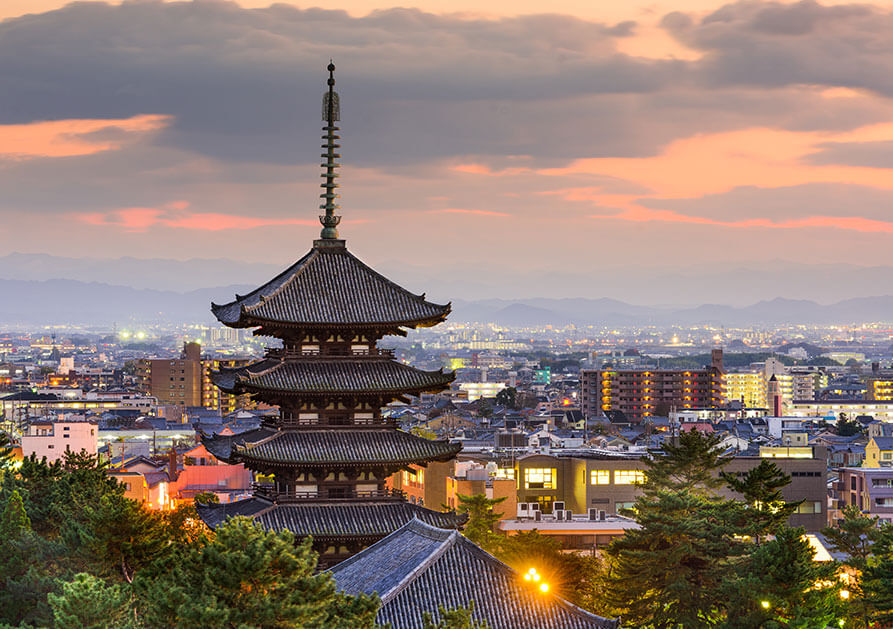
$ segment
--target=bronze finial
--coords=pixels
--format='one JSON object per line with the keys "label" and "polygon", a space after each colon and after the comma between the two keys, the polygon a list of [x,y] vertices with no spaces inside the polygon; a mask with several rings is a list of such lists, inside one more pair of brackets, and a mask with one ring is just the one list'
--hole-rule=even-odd
{"label": "bronze finial", "polygon": [[318,217],[323,227],[320,238],[328,240],[338,239],[338,232],[337,227],[342,217],[335,215],[335,211],[341,207],[334,202],[341,196],[334,192],[339,187],[335,180],[339,177],[335,170],[341,165],[334,161],[342,156],[334,152],[341,147],[335,142],[341,138],[336,133],[340,128],[334,125],[336,121],[340,121],[340,108],[339,95],[334,90],[335,81],[334,76],[335,66],[331,60],[327,68],[330,76],[327,81],[328,91],[324,96],[322,106],[322,117],[326,124],[323,128],[324,133],[322,137],[324,141],[322,148],[327,150],[320,156],[326,160],[321,166],[326,170],[321,176],[325,178],[325,182],[321,186],[325,191],[319,197],[325,201],[319,208],[325,210],[325,214]]}

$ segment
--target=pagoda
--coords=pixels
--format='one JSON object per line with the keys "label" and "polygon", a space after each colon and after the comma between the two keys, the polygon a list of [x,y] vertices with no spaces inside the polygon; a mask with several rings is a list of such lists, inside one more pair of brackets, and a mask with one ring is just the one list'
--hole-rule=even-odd
{"label": "pagoda", "polygon": [[438,528],[456,529],[464,518],[407,502],[402,493],[386,487],[387,477],[412,465],[453,459],[462,446],[444,441],[428,440],[398,429],[394,421],[382,417],[381,408],[395,401],[407,402],[410,395],[445,390],[455,377],[442,371],[423,371],[397,361],[391,351],[376,346],[385,335],[406,335],[406,328],[429,327],[445,320],[451,305],[434,304],[386,279],[351,254],[338,233],[337,198],[339,96],[334,90],[334,64],[329,64],[328,92],[323,97],[323,166],[321,234],[307,254],[267,283],[225,305],[212,304],[212,312],[221,323],[232,328],[254,328],[253,334],[281,339],[282,347],[267,349],[264,359],[248,365],[214,372],[211,380],[226,393],[245,395],[280,408],[278,417],[265,421],[258,429],[235,435],[202,435],[203,444],[214,456],[228,463],[241,463],[271,481],[255,485],[253,498],[227,504],[198,506],[200,516],[212,529],[233,515],[249,516],[269,530],[290,530],[299,537],[311,536],[323,567],[333,565],[416,519]]}

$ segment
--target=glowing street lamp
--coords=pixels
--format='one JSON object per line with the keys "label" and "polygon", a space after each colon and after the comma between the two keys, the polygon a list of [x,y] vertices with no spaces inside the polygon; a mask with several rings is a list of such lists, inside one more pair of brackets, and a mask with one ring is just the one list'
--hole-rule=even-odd
{"label": "glowing street lamp", "polygon": [[769,609],[770,605],[770,602],[765,600],[761,601],[761,606],[765,609]]}

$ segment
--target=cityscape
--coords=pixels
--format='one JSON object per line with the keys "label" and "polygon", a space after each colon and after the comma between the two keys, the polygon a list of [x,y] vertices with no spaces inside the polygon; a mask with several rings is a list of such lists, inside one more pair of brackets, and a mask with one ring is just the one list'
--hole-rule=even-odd
{"label": "cityscape", "polygon": [[8,52],[0,108],[0,179],[8,177],[0,233],[0,626],[77,628],[258,627],[406,629],[520,629],[881,628],[893,626],[893,281],[888,44],[893,14],[883,3],[741,2],[494,4],[415,2],[403,8],[372,0],[326,9],[251,0],[66,3],[60,0],[13,0],[0,10],[0,51]]}

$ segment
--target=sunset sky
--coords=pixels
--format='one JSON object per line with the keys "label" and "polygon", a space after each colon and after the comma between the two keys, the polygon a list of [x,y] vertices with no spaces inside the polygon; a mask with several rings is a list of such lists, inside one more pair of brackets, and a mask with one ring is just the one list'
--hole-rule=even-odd
{"label": "sunset sky", "polygon": [[[406,265],[431,274],[474,273],[496,285],[512,272],[708,266],[715,268],[767,263],[893,265],[893,2],[675,2],[509,1],[455,2],[341,1],[324,10],[289,2],[185,2],[65,3],[52,0],[2,0],[0,18],[0,256],[15,251],[82,257],[227,258],[285,264],[302,255],[318,232],[320,105],[329,57],[333,57],[342,105],[342,233],[352,250],[372,264]],[[874,294],[893,294],[892,280]],[[525,296],[547,293],[527,286]]]}

